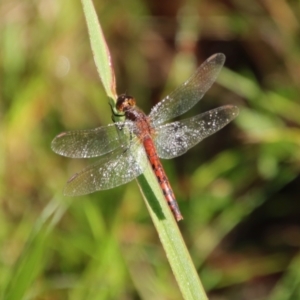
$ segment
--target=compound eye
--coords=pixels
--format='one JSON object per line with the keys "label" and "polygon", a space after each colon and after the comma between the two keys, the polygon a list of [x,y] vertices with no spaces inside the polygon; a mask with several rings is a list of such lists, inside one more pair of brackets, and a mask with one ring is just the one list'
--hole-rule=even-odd
{"label": "compound eye", "polygon": [[131,96],[128,100],[128,104],[131,106],[135,106],[136,102],[134,98],[132,97]]}
{"label": "compound eye", "polygon": [[124,112],[126,110],[134,106],[135,106],[135,100],[134,98],[130,96],[125,94],[122,94],[119,96],[118,97],[116,105],[117,110]]}

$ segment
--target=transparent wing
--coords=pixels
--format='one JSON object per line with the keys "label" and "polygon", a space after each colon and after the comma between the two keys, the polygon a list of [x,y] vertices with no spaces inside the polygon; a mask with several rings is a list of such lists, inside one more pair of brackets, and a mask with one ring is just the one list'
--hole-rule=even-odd
{"label": "transparent wing", "polygon": [[63,156],[74,158],[87,158],[100,156],[110,152],[120,147],[126,149],[130,143],[130,134],[135,126],[134,122],[128,121],[123,122],[119,122],[94,129],[88,130],[83,130],[64,132],[55,137],[51,144],[51,147],[53,151]]}
{"label": "transparent wing", "polygon": [[70,178],[64,190],[64,194],[68,196],[76,196],[88,194],[99,190],[103,190],[112,188],[126,183],[143,173],[145,167],[147,162],[147,158],[144,149],[140,143],[134,141],[129,148],[125,150],[119,149],[101,158],[95,164],[91,165],[84,169],[79,173],[77,173]]}
{"label": "transparent wing", "polygon": [[222,128],[237,116],[239,111],[237,107],[229,105],[227,106],[223,106],[184,120],[163,125],[156,128],[155,144],[158,155],[164,159],[170,159],[181,155],[205,138],[211,135]]}
{"label": "transparent wing", "polygon": [[200,100],[216,79],[225,61],[225,54],[219,53],[208,58],[196,71],[188,80],[176,89],[169,95],[163,99],[163,100],[153,107],[149,115],[153,126],[161,124],[170,119],[180,115],[187,111],[191,108]]}

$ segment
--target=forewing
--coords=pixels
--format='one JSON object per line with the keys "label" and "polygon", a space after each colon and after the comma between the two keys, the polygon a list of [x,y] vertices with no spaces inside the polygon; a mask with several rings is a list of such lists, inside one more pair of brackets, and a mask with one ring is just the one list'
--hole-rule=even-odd
{"label": "forewing", "polygon": [[83,130],[64,132],[55,137],[51,144],[51,147],[53,151],[63,156],[74,158],[87,158],[100,156],[115,150],[119,147],[126,149],[129,145],[130,141],[129,137],[135,125],[130,121],[123,122],[119,122],[105,126],[89,130]]}
{"label": "forewing", "polygon": [[239,111],[237,107],[228,105],[229,106],[223,106],[184,120],[163,125],[162,125],[156,129],[155,143],[158,156],[164,159],[170,159],[181,155],[205,138],[211,135],[222,128],[237,116]]}
{"label": "forewing", "polygon": [[154,126],[161,124],[170,119],[180,115],[187,111],[191,108],[200,100],[216,79],[225,61],[225,54],[219,53],[208,58],[196,71],[189,79],[161,101],[153,107],[149,115],[151,121]]}
{"label": "forewing", "polygon": [[89,166],[81,171],[81,172],[74,175],[70,178],[64,190],[64,194],[68,196],[76,196],[88,194],[99,190],[103,190],[112,188],[126,183],[143,173],[145,166],[147,162],[147,158],[144,149],[140,143],[135,142],[126,150],[119,149],[115,152],[113,152],[101,158],[94,164]]}

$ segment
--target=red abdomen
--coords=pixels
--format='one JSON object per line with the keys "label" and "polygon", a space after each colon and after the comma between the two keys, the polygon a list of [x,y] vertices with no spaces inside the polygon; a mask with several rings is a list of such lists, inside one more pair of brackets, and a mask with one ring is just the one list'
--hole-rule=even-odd
{"label": "red abdomen", "polygon": [[149,137],[145,137],[143,141],[144,147],[148,158],[152,168],[156,176],[165,197],[169,206],[172,211],[175,218],[178,221],[182,220],[183,218],[181,214],[177,203],[172,189],[170,185],[169,181],[165,173],[162,165],[158,156],[153,142],[151,138]]}

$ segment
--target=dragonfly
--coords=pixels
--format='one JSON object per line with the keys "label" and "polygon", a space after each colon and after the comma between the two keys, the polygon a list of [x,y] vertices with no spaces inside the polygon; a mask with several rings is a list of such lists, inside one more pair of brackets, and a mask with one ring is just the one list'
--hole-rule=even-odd
{"label": "dragonfly", "polygon": [[113,188],[131,181],[143,173],[149,162],[157,179],[163,194],[176,220],[180,222],[183,218],[172,189],[160,159],[172,159],[185,153],[199,142],[222,128],[237,116],[239,111],[237,107],[232,105],[225,105],[183,120],[166,123],[166,121],[179,116],[191,109],[204,95],[216,79],[225,61],[225,54],[217,53],[208,58],[195,72],[191,77],[152,108],[148,116],[136,106],[136,102],[133,97],[126,94],[119,95],[116,102],[117,114],[125,117],[125,121],[120,121],[94,129],[63,132],[56,136],[51,144],[52,150],[58,154],[72,158],[82,158],[101,157],[93,164],[88,166],[81,171],[73,175],[68,181],[63,193],[68,196],[78,196]]}

